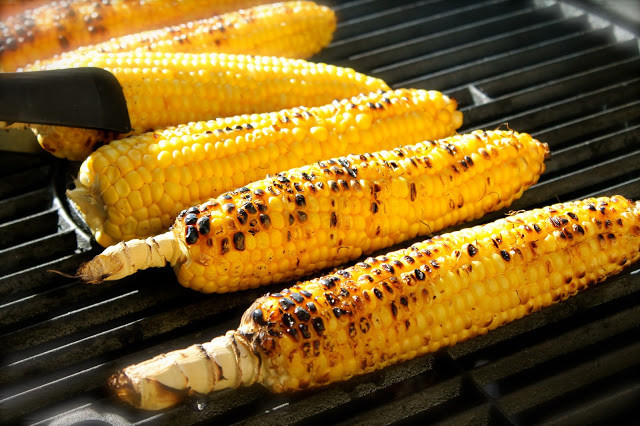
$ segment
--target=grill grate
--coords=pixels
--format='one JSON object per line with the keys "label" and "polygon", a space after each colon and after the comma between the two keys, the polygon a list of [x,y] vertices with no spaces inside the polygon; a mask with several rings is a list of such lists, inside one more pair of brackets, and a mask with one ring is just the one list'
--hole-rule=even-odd
{"label": "grill grate", "polygon": [[[0,161],[0,316],[1,362],[0,367],[0,407],[3,418],[11,422],[67,424],[91,421],[119,424],[155,422],[189,424],[206,422],[259,424],[270,423],[314,423],[317,416],[338,424],[403,422],[511,424],[550,423],[581,423],[620,419],[636,410],[640,394],[640,345],[636,337],[640,327],[640,264],[575,297],[468,342],[327,388],[291,395],[273,395],[257,386],[190,400],[187,404],[158,413],[138,412],[119,403],[105,388],[107,377],[117,369],[161,353],[211,339],[237,326],[241,314],[257,296],[285,285],[231,294],[205,296],[177,286],[171,270],[148,270],[117,282],[91,286],[48,272],[52,269],[71,273],[98,251],[85,231],[74,221],[62,194],[78,167],[41,155],[4,153]],[[634,199],[640,198],[640,61],[638,33],[566,1],[459,1],[429,0],[400,3],[389,0],[355,0],[341,3],[330,1],[340,19],[334,43],[316,59],[350,67],[385,79],[391,86],[439,89],[457,99],[466,117],[463,131],[504,126],[529,132],[548,143],[553,151],[546,174],[511,209],[525,209],[587,196],[619,193]],[[483,223],[505,214],[501,211],[482,218]]]}

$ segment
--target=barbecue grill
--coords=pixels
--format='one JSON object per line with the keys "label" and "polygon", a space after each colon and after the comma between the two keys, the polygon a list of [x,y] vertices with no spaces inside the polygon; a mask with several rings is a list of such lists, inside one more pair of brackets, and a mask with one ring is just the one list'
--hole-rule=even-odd
{"label": "barbecue grill", "polygon": [[[120,281],[91,286],[50,271],[74,272],[77,266],[100,251],[63,196],[79,166],[41,153],[4,153],[0,157],[0,351],[0,418],[9,423],[51,424],[210,423],[282,424],[295,423],[364,423],[421,422],[451,424],[581,424],[606,421],[622,421],[638,409],[640,398],[640,263],[575,297],[472,340],[343,383],[290,395],[273,395],[258,386],[191,398],[183,405],[157,413],[134,410],[117,400],[107,389],[107,378],[116,370],[162,353],[212,339],[239,324],[240,316],[255,298],[268,291],[277,291],[290,283],[233,294],[203,295],[179,286],[170,269],[147,270]],[[345,65],[386,80],[393,87],[412,87],[441,90],[457,100],[465,116],[462,131],[503,127],[529,132],[549,144],[553,154],[539,183],[508,210],[527,209],[587,196],[620,194],[633,199],[640,199],[640,57],[637,25],[582,3],[559,1],[486,1],[432,0],[405,2],[386,0],[355,0],[347,2],[326,2],[336,10],[340,22],[332,45],[313,60]],[[490,221],[507,213],[502,210],[475,223]]]}

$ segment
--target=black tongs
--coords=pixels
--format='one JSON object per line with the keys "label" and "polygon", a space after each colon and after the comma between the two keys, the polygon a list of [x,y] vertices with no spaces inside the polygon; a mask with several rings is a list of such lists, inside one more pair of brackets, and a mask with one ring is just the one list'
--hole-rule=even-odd
{"label": "black tongs", "polygon": [[99,68],[79,68],[39,71],[0,73],[0,121],[64,126],[97,129],[127,133],[132,130],[126,103],[121,87],[114,75],[107,71]]}

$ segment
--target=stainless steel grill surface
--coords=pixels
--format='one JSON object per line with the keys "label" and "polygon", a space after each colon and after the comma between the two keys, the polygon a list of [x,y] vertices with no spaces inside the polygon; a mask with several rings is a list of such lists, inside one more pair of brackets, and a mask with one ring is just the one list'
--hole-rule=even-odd
{"label": "stainless steel grill surface", "polygon": [[[204,295],[179,287],[171,270],[149,270],[120,281],[92,286],[52,273],[51,269],[73,273],[78,265],[99,251],[70,211],[63,195],[78,166],[43,155],[4,153],[0,156],[0,346],[0,417],[10,423],[95,424],[160,423],[176,424],[213,423],[281,424],[286,423],[376,423],[405,422],[496,424],[579,423],[621,420],[638,409],[640,398],[640,264],[598,287],[471,341],[368,375],[318,390],[290,395],[272,395],[258,386],[192,399],[182,406],[157,413],[136,411],[119,402],[106,388],[107,377],[118,369],[161,353],[208,340],[238,325],[241,313],[261,294],[282,288],[285,284],[235,294]],[[619,194],[640,199],[640,55],[637,29],[575,3],[556,1],[413,1],[356,0],[332,3],[340,19],[334,43],[315,60],[345,65],[385,79],[392,87],[415,87],[441,90],[457,99],[466,117],[463,130],[504,127],[532,133],[549,144],[553,154],[541,181],[510,209],[517,210],[599,194]],[[487,222],[506,212],[481,219]]]}

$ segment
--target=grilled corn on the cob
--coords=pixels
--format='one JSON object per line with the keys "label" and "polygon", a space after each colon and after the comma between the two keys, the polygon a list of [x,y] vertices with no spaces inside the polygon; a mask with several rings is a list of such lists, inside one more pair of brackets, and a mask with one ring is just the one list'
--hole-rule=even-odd
{"label": "grilled corn on the cob", "polygon": [[101,245],[106,246],[134,238],[144,238],[166,231],[180,211],[273,173],[321,160],[351,153],[369,152],[421,141],[425,138],[442,138],[453,134],[462,123],[462,114],[456,110],[456,102],[436,91],[402,89],[393,91],[364,94],[320,107],[300,108],[258,115],[245,115],[203,123],[196,123],[116,141],[92,154],[81,166],[76,189],[68,192],[68,196],[78,207]]}
{"label": "grilled corn on the cob", "polygon": [[[79,54],[108,53],[131,51],[203,53],[212,52],[285,57],[305,59],[316,53],[329,44],[336,26],[335,14],[330,8],[307,1],[292,1],[259,6],[229,13],[206,19],[174,26],[127,35],[109,40],[95,45],[84,46],[61,55],[65,57]],[[50,60],[37,61],[38,66],[57,59],[57,56]]]}
{"label": "grilled corn on the cob", "polygon": [[170,232],[143,240],[133,240],[110,247],[80,269],[78,275],[87,281],[94,282],[104,279],[118,279],[150,266],[164,266],[167,261],[173,265],[180,284],[202,292],[229,292],[298,277],[320,269],[341,264],[371,252],[417,236],[428,234],[507,206],[537,181],[544,168],[547,146],[524,133],[496,131],[458,135],[436,142],[429,141],[388,151],[343,157],[291,170],[235,190],[180,214]]}
{"label": "grilled corn on the cob", "polygon": [[13,71],[36,60],[48,58],[60,53],[86,45],[94,44],[127,34],[183,23],[269,2],[265,0],[180,0],[176,1],[160,0],[112,0],[106,1],[84,0],[68,0],[64,1],[53,1],[35,8],[7,17],[0,22],[0,70]]}
{"label": "grilled corn on the cob", "polygon": [[[113,73],[122,86],[134,134],[178,124],[248,113],[266,112],[303,105],[312,106],[323,105],[335,99],[388,88],[382,80],[366,76],[351,69],[284,58],[216,53],[199,54],[134,52],[120,52],[68,57],[46,65],[43,69],[83,67],[89,66],[103,68]],[[112,132],[42,125],[31,125],[42,147],[54,155],[74,160],[82,160],[98,145],[123,136]]]}
{"label": "grilled corn on the cob", "polygon": [[110,383],[120,397],[137,407],[148,409],[160,409],[177,403],[190,392],[207,393],[216,390],[260,383],[274,392],[293,391],[341,381],[475,337],[566,298],[617,273],[640,258],[640,202],[632,202],[620,196],[560,204],[511,216],[492,223],[443,235],[386,255],[372,258],[327,276],[300,283],[280,292],[261,297],[244,313],[239,328],[209,342],[159,356],[143,363],[126,368],[112,377]]}

